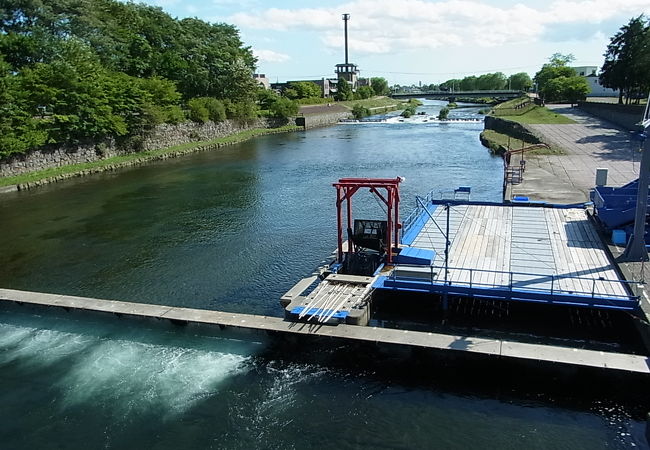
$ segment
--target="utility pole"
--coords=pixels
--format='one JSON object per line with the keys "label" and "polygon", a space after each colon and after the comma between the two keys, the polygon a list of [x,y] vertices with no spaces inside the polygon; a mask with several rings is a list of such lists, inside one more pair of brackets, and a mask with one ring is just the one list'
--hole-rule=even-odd
{"label": "utility pole", "polygon": [[643,148],[640,165],[634,230],[621,259],[628,261],[648,261],[648,252],[645,246],[645,232],[648,196],[650,177],[650,140],[647,138],[650,133],[650,94],[642,122],[643,132]]}

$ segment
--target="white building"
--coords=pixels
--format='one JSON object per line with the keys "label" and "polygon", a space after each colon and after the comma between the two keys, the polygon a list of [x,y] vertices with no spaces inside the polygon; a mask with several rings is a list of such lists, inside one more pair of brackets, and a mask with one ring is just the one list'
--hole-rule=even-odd
{"label": "white building", "polygon": [[260,86],[266,88],[264,89],[269,89],[270,87],[270,82],[268,78],[267,78],[265,74],[259,74],[255,73],[257,74],[253,74],[253,77],[258,84]]}
{"label": "white building", "polygon": [[590,89],[590,93],[586,95],[589,97],[618,97],[618,90],[607,88],[601,85],[598,78],[598,66],[580,66],[578,67],[572,67],[579,76],[585,77]]}

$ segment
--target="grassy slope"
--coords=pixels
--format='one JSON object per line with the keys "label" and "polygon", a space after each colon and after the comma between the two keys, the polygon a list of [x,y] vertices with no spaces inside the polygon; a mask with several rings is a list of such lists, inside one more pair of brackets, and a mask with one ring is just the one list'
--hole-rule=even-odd
{"label": "grassy slope", "polygon": [[259,135],[299,130],[303,128],[290,125],[283,127],[271,129],[264,128],[247,130],[228,136],[208,141],[193,142],[165,148],[128,154],[91,162],[51,168],[10,177],[0,177],[0,186],[5,186],[29,183],[50,178],[55,178],[70,175],[81,174],[88,171],[98,172],[103,169],[130,165],[171,156],[175,156],[196,151],[205,147],[222,146],[237,143]]}
{"label": "grassy slope", "polygon": [[[499,116],[499,118],[509,120],[523,124],[569,124],[576,123],[572,119],[552,111],[544,107],[537,106],[524,114],[515,116]],[[489,147],[495,150],[500,146],[513,149],[521,148],[525,146],[534,145],[532,143],[513,138],[505,134],[502,134],[492,130],[485,130],[482,134],[483,138],[489,142]],[[549,149],[538,149],[530,151],[528,154],[564,154],[563,149],[553,146]],[[518,102],[522,102],[522,99],[517,99],[498,105],[501,106],[511,107]]]}
{"label": "grassy slope", "polygon": [[[533,143],[511,137],[505,134],[499,133],[493,130],[484,130],[481,134],[484,139],[485,139],[490,143],[489,147],[495,151],[501,146],[505,148],[515,149],[519,149],[523,147],[534,145]],[[526,154],[535,155],[555,155],[564,154],[563,150],[557,147],[551,146],[550,150],[544,148],[527,151]]]}
{"label": "grassy slope", "polygon": [[368,108],[389,107],[401,104],[402,102],[398,100],[393,99],[389,97],[373,97],[373,98],[362,100],[352,100],[348,101],[338,102],[335,104],[340,104],[347,107],[351,109],[355,104],[360,104]]}
{"label": "grassy slope", "polygon": [[538,106],[522,115],[514,116],[500,116],[500,118],[513,121],[524,124],[572,124],[576,122],[569,118],[560,114],[555,113],[544,107]]}

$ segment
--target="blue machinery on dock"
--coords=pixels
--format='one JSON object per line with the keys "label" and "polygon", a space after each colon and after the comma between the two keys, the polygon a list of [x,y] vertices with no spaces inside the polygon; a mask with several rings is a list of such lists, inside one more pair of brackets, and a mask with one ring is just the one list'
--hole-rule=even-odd
{"label": "blue machinery on dock", "polygon": [[[626,237],[633,234],[637,203],[637,196],[639,188],[639,181],[638,179],[620,187],[613,187],[599,186],[594,189],[590,195],[595,207],[596,217],[605,228],[610,231],[619,230],[624,232]],[[646,244],[650,243],[650,235],[648,232],[648,217],[646,213],[645,240]],[[650,202],[650,195],[646,203]]]}

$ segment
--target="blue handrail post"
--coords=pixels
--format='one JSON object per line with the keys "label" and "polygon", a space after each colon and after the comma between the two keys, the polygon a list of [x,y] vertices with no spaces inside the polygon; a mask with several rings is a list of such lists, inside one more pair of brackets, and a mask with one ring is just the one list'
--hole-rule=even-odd
{"label": "blue handrail post", "polygon": [[593,299],[595,296],[595,288],[596,280],[594,277],[592,287],[592,291],[591,295]]}
{"label": "blue handrail post", "polygon": [[555,279],[554,275],[551,275],[551,296],[553,296],[554,284],[554,277]]}

